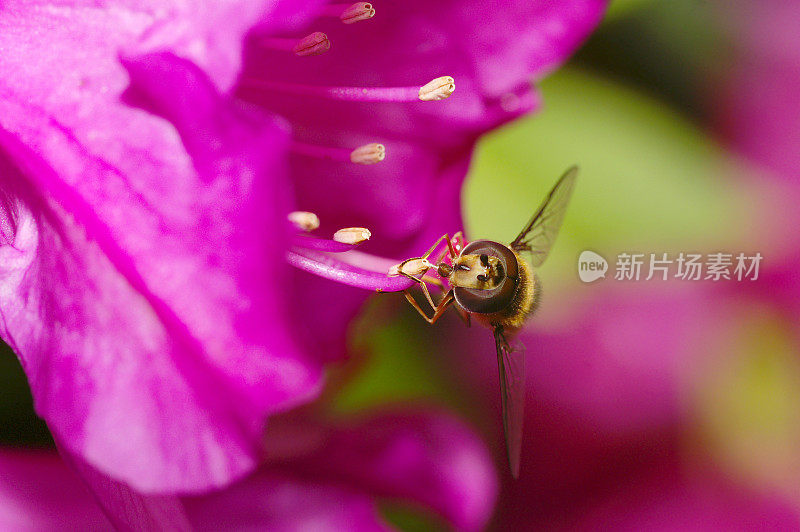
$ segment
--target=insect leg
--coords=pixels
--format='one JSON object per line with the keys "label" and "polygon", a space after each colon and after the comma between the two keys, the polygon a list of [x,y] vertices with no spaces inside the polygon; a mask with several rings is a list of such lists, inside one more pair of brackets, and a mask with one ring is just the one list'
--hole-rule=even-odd
{"label": "insect leg", "polygon": [[444,289],[444,284],[440,279],[430,276],[426,274],[423,274],[423,276],[421,280],[427,283],[429,283],[441,289]]}
{"label": "insect leg", "polygon": [[434,303],[429,291],[425,282],[420,279],[420,286],[428,301],[433,309],[436,310],[437,306]]}
{"label": "insect leg", "polygon": [[432,246],[421,258],[426,259],[431,255],[443,240],[447,241],[448,247],[452,252],[452,246],[450,240],[449,234],[443,234]]}
{"label": "insect leg", "polygon": [[436,305],[433,300],[428,290],[426,283],[420,278],[415,277],[407,273],[400,271],[400,274],[420,284],[420,286],[424,294],[432,309],[436,310]]}
{"label": "insect leg", "polygon": [[[433,300],[428,289],[426,282],[430,282],[439,288],[444,289],[444,284],[441,280],[428,276],[426,279],[427,270],[431,267],[435,267],[427,261],[431,254],[433,253],[443,240],[447,242],[447,249],[452,257],[456,257],[449,234],[444,234],[430,247],[424,255],[413,259],[409,259],[400,264],[396,272],[414,281],[419,284],[428,302],[433,310],[436,311],[437,307]],[[403,266],[409,262],[418,260],[426,261],[422,264],[425,269],[418,278],[402,270]],[[411,302],[413,298],[406,290],[406,298]],[[421,312],[416,302],[411,303]]]}
{"label": "insect leg", "polygon": [[[451,240],[454,240],[458,242],[458,248],[463,248],[465,242],[464,237],[462,231],[457,231],[453,236]],[[451,249],[452,257],[455,258],[460,249]]]}
{"label": "insect leg", "polygon": [[[435,264],[441,263],[445,257],[449,255],[450,259],[454,259],[458,256],[459,250],[462,246],[463,242],[463,235],[461,231],[459,231],[451,238],[447,238],[447,248],[442,251],[435,262]],[[452,243],[454,240],[459,242],[458,247],[454,247]]]}
{"label": "insect leg", "polygon": [[428,322],[433,325],[443,314],[449,307],[453,303],[454,299],[453,292],[449,291],[442,300],[436,310],[433,317]]}
{"label": "insect leg", "polygon": [[418,313],[427,321],[429,321],[427,314],[422,309],[412,295],[407,289],[404,293],[407,300]]}
{"label": "insect leg", "polygon": [[434,324],[443,314],[452,303],[454,299],[452,291],[449,291],[435,309],[433,317],[429,318],[409,292],[405,290],[404,294],[407,300],[418,313],[430,324]]}

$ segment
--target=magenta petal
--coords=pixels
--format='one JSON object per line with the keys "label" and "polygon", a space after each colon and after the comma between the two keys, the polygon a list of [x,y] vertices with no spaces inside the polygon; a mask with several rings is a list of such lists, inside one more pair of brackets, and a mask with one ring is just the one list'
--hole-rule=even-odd
{"label": "magenta petal", "polygon": [[[95,84],[103,84],[107,89],[116,85],[115,80],[107,76],[110,70],[119,69],[115,64],[118,54],[135,55],[157,51],[171,51],[200,65],[221,89],[229,87],[237,75],[240,63],[242,38],[252,26],[274,11],[286,19],[292,14],[293,23],[299,23],[308,8],[288,1],[240,0],[223,0],[211,2],[192,0],[145,0],[134,2],[111,0],[98,5],[72,0],[48,7],[40,3],[15,0],[4,2],[0,18],[0,46],[4,51],[2,69],[14,69],[14,79],[3,76],[5,89],[19,83],[23,91],[40,90],[38,83],[43,81],[61,103],[83,99]],[[272,28],[284,25],[272,23]]]}
{"label": "magenta petal", "polygon": [[348,354],[347,342],[350,324],[356,317],[364,302],[370,295],[368,291],[356,290],[349,286],[314,275],[301,270],[296,269],[292,277],[293,295],[289,310],[298,337],[303,343],[306,352],[314,354],[323,362],[345,359]]}
{"label": "magenta petal", "polygon": [[336,483],[295,478],[283,472],[264,471],[256,474],[222,492],[202,497],[184,498],[185,509],[196,530],[258,530],[283,531],[319,530],[385,531],[390,530],[381,520],[370,494],[360,493]]}
{"label": "magenta petal", "polygon": [[265,415],[306,400],[319,390],[321,367],[305,359],[290,336],[284,315],[286,267],[283,258],[286,201],[275,190],[284,190],[282,156],[286,133],[281,125],[261,115],[241,109],[218,97],[208,79],[190,64],[166,54],[128,63],[134,84],[131,99],[173,120],[176,126],[146,113],[109,102],[95,109],[96,116],[86,124],[82,115],[54,117],[19,100],[4,100],[2,123],[39,152],[28,151],[10,134],[1,135],[0,144],[16,170],[1,185],[16,210],[14,244],[0,247],[0,306],[3,316],[1,334],[20,357],[31,385],[38,412],[64,446],[99,470],[142,491],[196,491],[222,485],[250,471],[256,465]]}
{"label": "magenta petal", "polygon": [[[78,457],[62,452],[63,459],[73,470],[79,474],[94,496],[94,499],[117,530],[158,531],[189,531],[191,527],[184,512],[183,506],[179,498],[175,496],[143,495],[124,484],[113,480],[99,472]],[[67,528],[73,528],[71,523]]]}
{"label": "magenta petal", "polygon": [[469,35],[469,46],[465,47],[468,57],[477,68],[480,87],[484,92],[497,96],[526,81],[523,72],[538,78],[565,61],[600,22],[608,4],[608,0],[567,0],[543,1],[516,0],[505,3],[502,7],[484,2],[453,2],[458,5],[448,23],[463,29],[463,35]]}
{"label": "magenta petal", "polygon": [[23,450],[0,449],[0,530],[112,530],[111,525],[74,473],[69,470],[54,452]]}
{"label": "magenta petal", "polygon": [[[388,411],[361,421],[333,428],[315,453],[301,456],[290,465],[298,471],[320,478],[334,480],[379,497],[394,498],[425,505],[445,518],[458,530],[477,530],[485,526],[492,512],[496,496],[498,483],[491,459],[483,444],[468,427],[445,414],[432,411],[420,411],[409,413],[405,411]],[[267,439],[267,447],[287,447],[287,442]]]}

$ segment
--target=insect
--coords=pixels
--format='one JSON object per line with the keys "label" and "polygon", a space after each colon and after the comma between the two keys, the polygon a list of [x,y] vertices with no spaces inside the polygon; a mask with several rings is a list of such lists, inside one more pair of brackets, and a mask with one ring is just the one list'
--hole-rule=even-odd
{"label": "insect", "polygon": [[[434,323],[453,305],[469,327],[472,319],[493,330],[499,370],[502,414],[509,465],[515,479],[519,474],[525,389],[524,382],[525,373],[524,348],[514,348],[508,341],[519,330],[538,307],[541,293],[541,283],[534,270],[544,263],[560,229],[575,183],[578,170],[574,165],[562,175],[523,229],[508,245],[488,240],[479,240],[465,243],[461,233],[456,233],[452,239],[446,234],[439,238],[423,256],[408,259],[390,269],[390,275],[403,275],[418,283],[433,311],[433,317],[429,317],[409,291],[404,292],[406,299],[430,324]],[[434,303],[426,283],[431,283],[447,290],[438,304]],[[428,260],[443,241],[448,245],[435,262]],[[440,279],[430,276],[428,270],[435,270]]]}

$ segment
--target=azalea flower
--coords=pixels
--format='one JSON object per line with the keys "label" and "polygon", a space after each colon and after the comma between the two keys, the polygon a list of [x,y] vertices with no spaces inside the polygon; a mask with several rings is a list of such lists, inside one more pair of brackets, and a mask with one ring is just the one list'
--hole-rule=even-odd
{"label": "azalea flower", "polygon": [[[393,292],[409,287],[405,280],[386,278],[387,262],[372,254],[344,253],[358,240],[314,238],[287,230],[287,214],[301,210],[314,212],[323,222],[318,234],[345,227],[367,227],[378,242],[370,252],[395,257],[461,225],[458,196],[474,142],[480,134],[537,107],[527,81],[562,62],[599,20],[605,1],[567,0],[554,3],[513,3],[500,13],[480,3],[453,4],[453,18],[434,16],[429,5],[387,6],[387,22],[333,6],[224,1],[212,7],[191,3],[103,6],[6,4],[1,14],[4,80],[0,102],[0,149],[4,180],[0,184],[0,334],[18,355],[30,382],[38,413],[45,419],[66,460],[81,473],[107,511],[137,516],[155,526],[169,514],[180,525],[181,508],[173,497],[147,494],[201,493],[230,484],[254,470],[263,461],[262,437],[267,417],[314,399],[322,385],[323,361],[334,358],[347,322],[366,294],[350,287]],[[330,52],[318,57],[296,57],[325,47],[300,37],[288,52],[286,40],[306,22],[330,25]],[[262,109],[230,97],[244,34],[249,31],[245,66],[234,92]],[[434,101],[453,92],[451,76],[457,77],[459,99]],[[333,89],[307,88],[317,76]],[[306,336],[305,325],[331,324]],[[291,272],[289,264],[328,280]],[[347,33],[343,20],[366,28]]]}

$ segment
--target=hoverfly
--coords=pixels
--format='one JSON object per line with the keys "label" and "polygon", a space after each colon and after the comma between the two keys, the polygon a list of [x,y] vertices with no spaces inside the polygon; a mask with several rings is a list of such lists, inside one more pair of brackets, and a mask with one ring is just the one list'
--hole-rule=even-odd
{"label": "hoverfly", "polygon": [[[513,349],[508,340],[519,330],[538,307],[541,293],[541,283],[533,269],[541,266],[547,257],[562,223],[574,186],[578,170],[574,165],[562,175],[523,229],[508,245],[488,240],[479,240],[466,243],[459,232],[451,239],[447,234],[438,239],[423,256],[407,259],[390,270],[390,275],[403,275],[418,283],[434,313],[431,319],[407,289],[404,296],[429,324],[435,323],[452,304],[469,327],[471,318],[493,330],[499,369],[502,414],[509,464],[513,476],[517,479],[519,472],[524,407],[525,379],[524,349]],[[440,302],[435,304],[426,285],[427,281],[448,289]],[[429,258],[443,241],[448,245],[435,262],[430,262]],[[432,268],[443,281],[426,275]]]}

